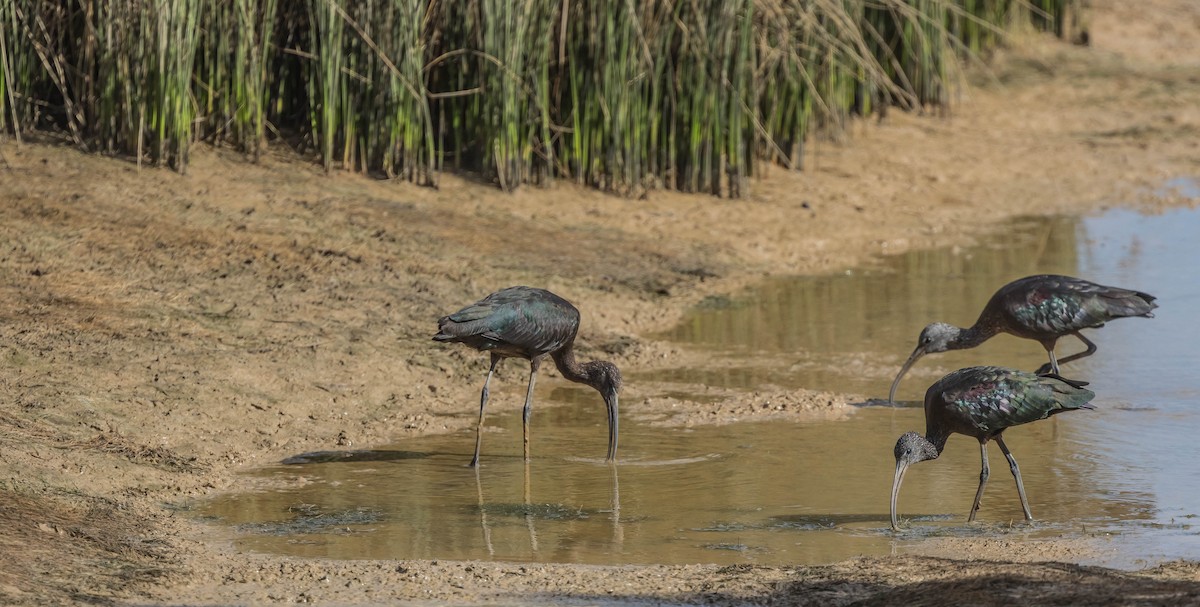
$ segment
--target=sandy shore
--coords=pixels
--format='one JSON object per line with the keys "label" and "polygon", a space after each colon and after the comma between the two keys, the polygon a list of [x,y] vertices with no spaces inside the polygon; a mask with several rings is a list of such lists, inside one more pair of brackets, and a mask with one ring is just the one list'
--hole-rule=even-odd
{"label": "sandy shore", "polygon": [[[535,601],[811,604],[962,604],[1178,604],[1200,602],[1200,565],[1182,562],[1135,573],[1072,565],[1076,546],[967,539],[932,542],[927,556],[861,559],[817,567],[597,566],[417,561],[323,561],[240,554],[178,507],[237,487],[239,471],[306,451],[387,444],[403,437],[458,430],[471,425],[484,359],[464,348],[432,347],[436,318],[504,285],[531,283],[555,290],[584,308],[579,354],[648,370],[705,365],[704,354],[652,338],[705,296],[729,293],[769,276],[831,272],[914,248],[969,244],[1012,216],[1084,213],[1119,203],[1162,209],[1184,201],[1158,189],[1167,178],[1200,175],[1200,5],[1187,0],[1097,1],[1089,18],[1090,48],[1033,36],[976,68],[948,117],[891,113],[885,121],[856,123],[843,140],[817,142],[801,174],[777,169],[753,182],[749,199],[731,200],[663,193],[632,201],[562,184],[510,194],[448,175],[438,190],[322,172],[282,150],[256,166],[225,150],[199,149],[186,177],[44,143],[0,143],[0,603],[9,604],[393,604],[399,601],[512,604]],[[796,391],[722,395],[719,409],[734,417],[828,415],[860,395]],[[711,403],[687,402],[651,384],[627,387],[623,413],[652,415],[669,409],[683,423],[721,423]],[[524,370],[510,363],[501,382],[522,391]],[[877,354],[880,374],[893,373],[902,353]],[[786,404],[763,410],[756,398]],[[564,381],[548,369],[543,384]]]}

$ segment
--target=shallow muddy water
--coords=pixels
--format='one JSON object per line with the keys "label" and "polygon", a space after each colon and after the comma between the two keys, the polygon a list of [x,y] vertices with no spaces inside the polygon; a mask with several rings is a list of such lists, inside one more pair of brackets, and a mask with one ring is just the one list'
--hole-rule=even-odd
{"label": "shallow muddy water", "polygon": [[[980,470],[974,440],[953,436],[940,460],[912,467],[899,500],[907,528],[897,535],[888,528],[887,500],[893,468],[892,447],[899,433],[925,428],[916,401],[930,382],[949,370],[978,363],[1034,369],[1045,360],[1037,343],[1000,336],[970,351],[927,356],[907,375],[898,395],[906,407],[860,406],[846,421],[775,422],[689,428],[653,427],[623,416],[618,466],[602,463],[606,435],[602,405],[593,392],[544,385],[539,398],[573,403],[533,410],[533,461],[521,461],[519,400],[493,398],[479,471],[467,468],[474,431],[415,439],[375,451],[311,453],[252,473],[259,490],[220,498],[200,506],[199,513],[231,527],[235,543],[244,550],[340,558],[484,559],[590,563],[824,563],[852,556],[908,552],[932,537],[1000,537],[1017,541],[1067,537],[1087,539],[1098,550],[1082,561],[1132,568],[1175,557],[1200,559],[1200,472],[1194,464],[1200,420],[1200,210],[1179,209],[1151,216],[1118,209],[1095,217],[1015,222],[1007,232],[975,248],[907,253],[846,274],[775,281],[733,298],[708,301],[669,334],[741,364],[711,369],[627,374],[631,385],[639,379],[749,389],[768,384],[885,397],[891,378],[913,346],[920,328],[934,319],[968,326],[997,286],[1023,275],[1053,271],[1146,291],[1160,297],[1155,319],[1123,319],[1090,334],[1098,354],[1064,366],[1063,375],[1092,382],[1098,408],[1012,429],[1005,436],[1021,466],[1036,522],[1023,525],[1016,491],[997,448],[992,447],[993,472],[976,526],[964,523]],[[1059,344],[1060,357],[1081,347],[1069,337]],[[1200,198],[1193,181],[1172,184]],[[795,354],[794,364],[766,363]]]}

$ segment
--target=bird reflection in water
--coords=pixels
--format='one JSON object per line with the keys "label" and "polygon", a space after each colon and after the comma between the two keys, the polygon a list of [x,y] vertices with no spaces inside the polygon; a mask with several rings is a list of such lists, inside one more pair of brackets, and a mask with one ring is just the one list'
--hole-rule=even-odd
{"label": "bird reflection in water", "polygon": [[588,519],[594,514],[607,513],[611,526],[612,550],[619,553],[624,543],[625,536],[621,515],[620,483],[618,469],[615,463],[609,461],[610,485],[608,508],[590,509],[574,509],[555,504],[536,504],[533,498],[531,460],[524,460],[522,464],[523,487],[521,504],[489,503],[485,496],[481,474],[477,466],[473,472],[476,488],[477,507],[479,512],[483,541],[489,557],[495,557],[497,552],[494,541],[491,514],[498,514],[502,517],[520,515],[523,519],[528,532],[528,541],[531,554],[539,554],[539,544],[537,522],[539,518],[552,521],[565,519],[569,520],[577,518]]}

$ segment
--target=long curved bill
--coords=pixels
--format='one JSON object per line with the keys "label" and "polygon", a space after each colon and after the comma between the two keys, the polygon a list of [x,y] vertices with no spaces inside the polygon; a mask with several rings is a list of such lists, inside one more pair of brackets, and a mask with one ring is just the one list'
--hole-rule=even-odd
{"label": "long curved bill", "polygon": [[615,393],[610,396],[606,396],[604,400],[607,408],[609,433],[608,450],[606,460],[608,462],[614,462],[615,460],[618,442],[618,407],[619,399]]}
{"label": "long curved bill", "polygon": [[902,378],[915,362],[922,357],[925,353],[924,349],[918,345],[903,365],[901,369],[891,385],[888,400],[889,404],[894,404],[894,396],[897,390],[899,384]]}
{"label": "long curved bill", "polygon": [[894,479],[892,487],[890,503],[890,512],[891,526],[894,531],[899,531],[897,512],[897,502],[900,488],[907,465],[899,461],[897,461]]}

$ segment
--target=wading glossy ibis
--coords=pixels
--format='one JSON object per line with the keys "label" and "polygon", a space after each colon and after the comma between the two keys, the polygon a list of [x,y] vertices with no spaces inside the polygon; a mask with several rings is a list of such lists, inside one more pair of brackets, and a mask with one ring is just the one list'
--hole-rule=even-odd
{"label": "wading glossy ibis", "polygon": [[891,527],[898,531],[897,500],[905,472],[910,465],[939,457],[950,435],[956,433],[976,438],[980,445],[982,464],[979,484],[967,522],[974,521],[989,474],[987,442],[994,439],[1006,457],[1015,480],[1026,520],[1032,520],[1017,462],[1003,441],[1002,434],[1009,427],[1040,420],[1065,411],[1094,408],[1088,403],[1096,395],[1083,387],[1086,383],[1063,378],[1054,374],[1041,375],[993,366],[968,367],[952,372],[930,386],[925,396],[926,435],[922,436],[915,432],[904,433],[894,447],[896,465],[890,503]]}
{"label": "wading glossy ibis", "polygon": [[[1083,329],[1102,327],[1106,322],[1119,318],[1136,316],[1153,317],[1152,310],[1156,308],[1155,297],[1139,291],[1101,285],[1077,278],[1057,275],[1036,275],[1019,279],[1004,285],[991,297],[973,326],[962,328],[943,323],[934,323],[927,326],[920,333],[917,346],[903,365],[891,386],[888,400],[892,403],[902,377],[917,360],[926,354],[975,347],[1001,332],[1040,342],[1051,359],[1037,371],[1059,373],[1059,365],[1091,355],[1096,351],[1096,346],[1079,332]],[[1054,351],[1057,339],[1072,334],[1086,345],[1086,350],[1057,360]]]}
{"label": "wading glossy ibis", "polygon": [[524,286],[514,286],[495,292],[477,302],[439,320],[435,341],[463,343],[477,350],[490,353],[491,358],[489,370],[482,388],[475,450],[470,466],[475,467],[479,461],[484,410],[488,401],[490,379],[501,360],[510,356],[530,360],[530,373],[523,413],[523,438],[525,459],[529,459],[529,423],[536,373],[541,363],[547,356],[551,357],[564,378],[590,386],[600,392],[607,409],[609,431],[607,461],[615,461],[618,433],[618,394],[622,384],[621,374],[615,365],[607,361],[577,362],[572,347],[580,324],[580,313],[570,302],[546,290]]}

